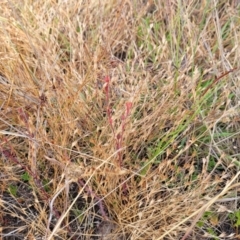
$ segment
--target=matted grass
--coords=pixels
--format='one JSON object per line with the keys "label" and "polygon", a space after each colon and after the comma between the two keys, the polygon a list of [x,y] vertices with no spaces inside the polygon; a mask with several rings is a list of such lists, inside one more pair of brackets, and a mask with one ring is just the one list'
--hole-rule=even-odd
{"label": "matted grass", "polygon": [[0,218],[2,239],[130,239],[134,240],[159,239],[239,239],[240,214],[239,209],[239,177],[240,157],[239,113],[240,93],[239,89],[240,23],[240,1],[181,1],[93,0],[83,1],[67,0],[53,1],[7,0],[1,2],[0,17],[0,122],[1,143],[0,147],[1,185]]}

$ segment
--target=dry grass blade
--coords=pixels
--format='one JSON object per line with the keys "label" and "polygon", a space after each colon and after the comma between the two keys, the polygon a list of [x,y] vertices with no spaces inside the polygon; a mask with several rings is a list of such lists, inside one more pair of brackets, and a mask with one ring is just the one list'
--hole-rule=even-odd
{"label": "dry grass blade", "polygon": [[110,0],[51,1],[9,0],[1,2],[0,17],[0,154],[0,192],[1,196],[0,207],[1,239],[9,239],[112,239],[123,240],[170,239],[237,239],[240,223],[239,200],[240,96],[239,85],[240,25],[239,16],[240,6],[237,1],[160,1]]}

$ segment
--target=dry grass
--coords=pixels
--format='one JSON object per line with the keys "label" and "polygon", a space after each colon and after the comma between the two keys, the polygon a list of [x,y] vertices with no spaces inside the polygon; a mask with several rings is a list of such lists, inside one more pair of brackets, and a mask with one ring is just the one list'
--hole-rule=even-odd
{"label": "dry grass", "polygon": [[239,126],[240,79],[238,75],[240,48],[240,7],[238,1],[194,1],[151,1],[123,0],[83,1],[65,0],[55,1],[6,0],[1,2],[0,19],[0,79],[1,185],[0,218],[2,239],[132,239],[174,239],[239,239],[238,230],[240,225],[239,198],[239,152],[240,147]]}

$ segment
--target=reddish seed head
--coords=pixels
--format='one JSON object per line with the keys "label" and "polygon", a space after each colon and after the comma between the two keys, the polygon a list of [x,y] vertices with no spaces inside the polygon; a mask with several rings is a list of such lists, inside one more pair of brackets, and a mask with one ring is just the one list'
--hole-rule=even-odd
{"label": "reddish seed head", "polygon": [[127,102],[126,104],[127,114],[128,116],[132,107],[132,102]]}
{"label": "reddish seed head", "polygon": [[109,90],[110,78],[109,76],[105,76],[104,79],[105,83],[104,86],[105,84],[104,89],[107,95],[107,101],[108,99],[108,94]]}
{"label": "reddish seed head", "polygon": [[109,76],[105,76],[104,79],[105,82],[108,83],[110,82],[110,77]]}

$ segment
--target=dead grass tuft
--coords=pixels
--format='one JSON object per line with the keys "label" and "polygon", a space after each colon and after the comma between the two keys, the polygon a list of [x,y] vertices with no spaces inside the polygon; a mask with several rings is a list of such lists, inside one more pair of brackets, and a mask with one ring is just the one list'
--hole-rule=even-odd
{"label": "dead grass tuft", "polygon": [[0,13],[0,79],[1,189],[1,238],[6,239],[144,239],[238,239],[239,217],[239,114],[240,93],[239,88],[239,6],[238,1],[115,1],[9,1],[2,1]]}

